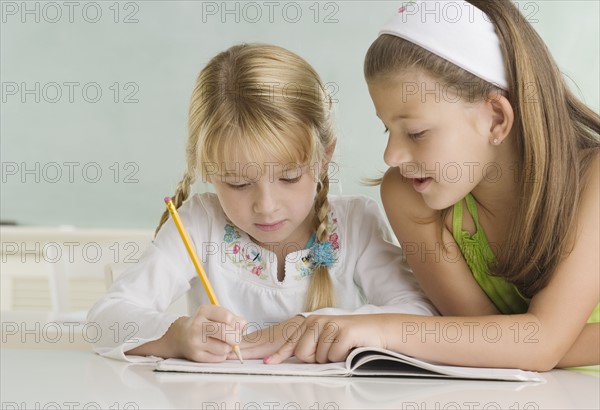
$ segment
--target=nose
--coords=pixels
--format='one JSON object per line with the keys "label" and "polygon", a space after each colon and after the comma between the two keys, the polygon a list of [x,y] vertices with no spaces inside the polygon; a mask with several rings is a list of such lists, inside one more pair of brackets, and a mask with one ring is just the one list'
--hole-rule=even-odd
{"label": "nose", "polygon": [[400,167],[404,163],[411,161],[409,150],[405,142],[402,141],[400,137],[390,134],[386,148],[384,154],[384,160],[386,164],[390,167]]}
{"label": "nose", "polygon": [[278,202],[276,192],[276,190],[269,181],[258,185],[254,195],[253,202],[253,211],[258,214],[269,215],[274,213],[278,208]]}

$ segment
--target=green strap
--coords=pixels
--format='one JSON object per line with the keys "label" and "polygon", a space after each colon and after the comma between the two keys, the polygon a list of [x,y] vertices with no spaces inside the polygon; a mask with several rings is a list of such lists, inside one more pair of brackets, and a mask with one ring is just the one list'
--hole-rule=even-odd
{"label": "green strap", "polygon": [[[477,205],[475,200],[472,194],[468,194],[465,199],[467,204],[467,208],[476,225],[477,231],[476,233],[479,232],[485,236],[478,219]],[[487,242],[487,237],[486,239],[486,244]]]}
{"label": "green strap", "polygon": [[476,227],[476,231],[472,236],[462,229],[463,211],[462,200],[454,205],[453,216],[453,235],[475,280],[502,314],[511,314],[527,312],[529,300],[521,295],[515,286],[500,277],[490,275],[490,267],[496,263],[496,258],[488,242],[483,229],[479,222],[476,203],[472,195],[468,194],[466,198],[467,208],[472,217]]}
{"label": "green strap", "polygon": [[462,200],[454,204],[453,211],[453,227],[452,234],[456,242],[462,253],[463,246],[462,235],[463,205]]}

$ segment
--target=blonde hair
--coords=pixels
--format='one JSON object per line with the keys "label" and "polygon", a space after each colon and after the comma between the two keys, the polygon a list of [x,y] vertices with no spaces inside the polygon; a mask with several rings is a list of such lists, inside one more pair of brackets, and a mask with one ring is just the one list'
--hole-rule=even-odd
{"label": "blonde hair", "polygon": [[[187,166],[182,179],[177,186],[173,198],[174,206],[179,207],[188,197],[198,171],[206,181],[212,164],[221,164],[227,161],[237,161],[243,146],[245,158],[256,160],[264,158],[278,158],[282,164],[313,164],[317,170],[319,181],[314,205],[316,242],[328,242],[329,204],[328,200],[329,184],[326,165],[328,151],[334,147],[335,139],[331,116],[331,101],[318,74],[305,60],[290,51],[273,45],[257,44],[243,44],[234,46],[212,58],[199,75],[192,93],[189,111],[188,136],[186,151]],[[313,271],[305,304],[308,311],[334,305],[332,281],[327,267],[318,267]],[[165,211],[155,232],[157,232],[170,215]]]}
{"label": "blonde hair", "polygon": [[[515,113],[513,130],[520,162],[517,177],[519,188],[518,203],[513,224],[510,228],[506,243],[510,245],[498,250],[496,266],[491,267],[493,273],[515,284],[527,297],[536,294],[546,285],[559,262],[569,251],[569,241],[572,237],[583,178],[591,160],[599,148],[600,116],[576,98],[568,88],[543,41],[510,0],[472,0],[467,1],[487,14],[495,25],[500,40],[510,88],[505,92],[430,52],[398,37],[386,35],[379,37],[371,46],[366,55],[364,73],[367,81],[390,78],[402,70],[420,69],[426,72],[447,85],[458,87],[469,102],[479,101],[494,93],[502,94],[508,99]],[[450,208],[441,212],[442,219],[449,213]]]}

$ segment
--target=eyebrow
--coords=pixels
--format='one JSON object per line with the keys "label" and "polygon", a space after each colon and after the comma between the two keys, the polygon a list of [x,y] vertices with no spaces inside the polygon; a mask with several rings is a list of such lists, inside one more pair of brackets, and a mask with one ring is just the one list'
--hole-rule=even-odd
{"label": "eyebrow", "polygon": [[[400,119],[408,119],[415,118],[417,117],[409,114],[400,114],[393,116],[391,119],[392,121]],[[376,111],[376,116],[381,119],[381,116]]]}
{"label": "eyebrow", "polygon": [[[298,170],[303,173],[304,173],[306,169],[310,170],[310,164],[301,164],[294,162],[290,162],[286,164],[282,162],[272,161],[274,162],[265,162],[264,164],[269,166],[261,167],[261,171],[265,174],[270,175],[286,175],[291,172],[297,172]],[[246,175],[243,169],[239,172],[236,172],[236,170],[229,170],[225,167],[225,172],[221,174],[214,174],[223,177],[242,177]],[[256,167],[252,166],[253,171]]]}
{"label": "eyebrow", "polygon": [[[304,172],[305,168],[310,168],[306,165],[304,166],[299,166],[295,167],[283,168],[279,171],[277,170],[273,171],[271,175],[279,177],[288,177],[290,173],[296,173],[300,172],[298,176],[304,175],[305,171]],[[230,172],[226,172],[223,174],[219,174],[220,177],[225,178],[233,178],[237,179],[246,177],[242,171],[242,173]],[[266,175],[270,175],[268,171]],[[255,178],[250,178],[253,179]]]}

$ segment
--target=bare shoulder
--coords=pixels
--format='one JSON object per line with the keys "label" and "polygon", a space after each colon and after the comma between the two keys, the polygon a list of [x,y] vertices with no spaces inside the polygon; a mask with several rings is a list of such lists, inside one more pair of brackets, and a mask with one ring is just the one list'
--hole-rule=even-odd
{"label": "bare shoulder", "polygon": [[420,194],[414,190],[410,181],[403,177],[397,168],[391,168],[385,173],[381,186],[381,196],[383,206],[391,227],[399,242],[404,246],[406,242],[434,244],[439,241],[439,235],[443,228],[439,210],[432,210],[425,202]]}

